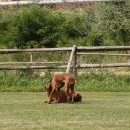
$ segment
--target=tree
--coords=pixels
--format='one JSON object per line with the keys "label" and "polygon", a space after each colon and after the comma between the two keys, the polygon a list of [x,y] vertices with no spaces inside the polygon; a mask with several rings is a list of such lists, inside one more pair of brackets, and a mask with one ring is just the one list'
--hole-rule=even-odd
{"label": "tree", "polygon": [[62,25],[64,20],[61,15],[57,12],[53,11],[50,9],[45,8],[41,8],[38,6],[32,6],[29,8],[23,8],[18,11],[18,13],[14,19],[15,41],[16,45],[18,48],[33,47],[34,45],[38,47],[44,46],[47,47],[55,47],[58,43],[60,40],[62,36]]}
{"label": "tree", "polygon": [[130,5],[128,4],[127,4],[120,6],[112,4],[101,4],[97,9],[96,15],[98,23],[97,26],[98,26],[98,30],[100,30],[103,35],[104,39],[104,43],[105,41],[106,43],[109,38],[109,41],[115,41],[113,42],[117,45],[129,45],[130,41]]}

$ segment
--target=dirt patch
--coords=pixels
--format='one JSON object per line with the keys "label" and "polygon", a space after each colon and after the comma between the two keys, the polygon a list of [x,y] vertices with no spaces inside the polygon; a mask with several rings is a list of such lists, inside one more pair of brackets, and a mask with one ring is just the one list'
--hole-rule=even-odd
{"label": "dirt patch", "polygon": [[95,5],[95,2],[77,2],[71,3],[73,2],[69,3],[64,3],[52,4],[46,5],[49,6],[51,8],[62,10],[68,10],[69,8],[69,10],[73,9],[82,8],[91,7]]}

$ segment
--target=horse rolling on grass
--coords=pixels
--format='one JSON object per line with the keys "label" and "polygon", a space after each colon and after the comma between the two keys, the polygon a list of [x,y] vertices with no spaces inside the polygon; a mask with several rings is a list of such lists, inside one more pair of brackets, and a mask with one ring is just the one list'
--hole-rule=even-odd
{"label": "horse rolling on grass", "polygon": [[[68,102],[68,100],[66,94],[64,90],[61,90],[57,91],[55,89],[52,95],[50,103],[64,103]],[[72,94],[74,99],[72,100],[75,102],[81,102],[82,101],[82,97],[80,93],[78,92],[74,92],[74,96],[73,94],[70,90],[69,95],[71,101],[72,96]],[[47,93],[47,94],[49,98],[52,90],[52,87],[50,85],[46,85],[48,86],[45,86],[45,90]],[[46,103],[48,103],[48,101],[43,102]]]}
{"label": "horse rolling on grass", "polygon": [[[64,86],[64,91],[66,95],[67,99],[67,102],[72,102],[73,104],[74,100],[74,93],[75,77],[72,75],[74,74],[68,73],[64,73],[60,74],[56,74],[51,77],[50,83],[45,86],[46,87],[51,88],[51,91],[49,95],[49,99],[48,103],[51,103],[53,95],[55,94],[53,93],[59,93],[61,87],[62,89]],[[57,102],[60,102],[60,96],[61,95],[57,94],[58,95],[57,100]],[[71,97],[70,95],[71,92]]]}

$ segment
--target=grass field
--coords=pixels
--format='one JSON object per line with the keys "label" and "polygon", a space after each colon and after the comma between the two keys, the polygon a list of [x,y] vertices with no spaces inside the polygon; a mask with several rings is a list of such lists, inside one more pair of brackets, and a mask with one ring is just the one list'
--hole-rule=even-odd
{"label": "grass field", "polygon": [[82,103],[72,104],[53,104],[49,105],[47,104],[43,104],[44,100],[48,100],[47,99],[46,93],[42,93],[36,92],[38,93],[26,92],[1,92],[0,95],[0,130],[130,130],[130,92],[82,92],[83,99]]}

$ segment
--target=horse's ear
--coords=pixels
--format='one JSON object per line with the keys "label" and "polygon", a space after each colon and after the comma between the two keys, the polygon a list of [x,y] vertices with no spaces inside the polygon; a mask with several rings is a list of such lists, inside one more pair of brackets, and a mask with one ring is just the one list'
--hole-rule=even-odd
{"label": "horse's ear", "polygon": [[45,85],[45,91],[47,91],[48,90],[50,85],[49,84],[49,83]]}
{"label": "horse's ear", "polygon": [[45,91],[51,90],[52,88],[50,83],[49,83],[45,85]]}

